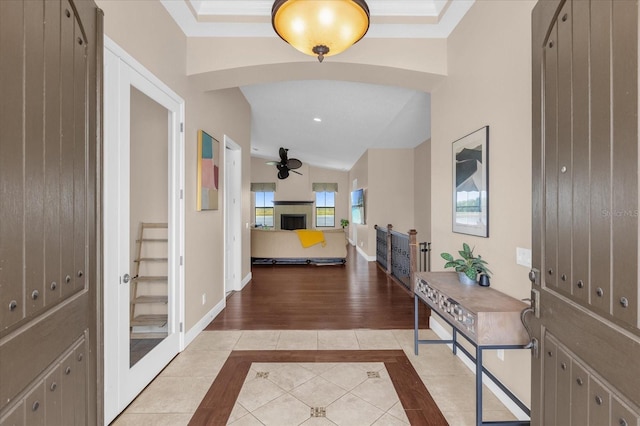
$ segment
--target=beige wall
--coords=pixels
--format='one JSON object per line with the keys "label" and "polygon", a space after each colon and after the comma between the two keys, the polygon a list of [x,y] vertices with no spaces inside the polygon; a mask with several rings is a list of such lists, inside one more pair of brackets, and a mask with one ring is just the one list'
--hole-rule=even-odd
{"label": "beige wall", "polygon": [[104,0],[96,0],[97,6],[104,11],[104,33],[162,81],[183,97],[187,88],[186,67],[186,37],[160,3],[155,1],[135,0],[122,1]]}
{"label": "beige wall", "polygon": [[[242,149],[242,223],[250,223],[249,177],[250,173],[250,107],[238,88],[205,93],[192,86],[186,75],[186,63],[187,41],[185,36],[158,1],[117,1],[97,0],[97,4],[104,12],[105,34],[109,37],[185,100],[185,287],[186,331],[190,329],[224,298],[223,255],[223,220],[222,197],[220,201],[221,211],[195,212],[196,199],[195,187],[196,169],[197,129],[203,129],[220,141],[223,150],[223,136],[227,133]],[[250,272],[249,230],[242,226],[242,278],[246,277]],[[224,169],[221,163],[220,180],[224,189]],[[207,303],[201,303],[203,293],[207,293]]]}
{"label": "beige wall", "polygon": [[413,166],[414,198],[414,226],[417,232],[417,240],[420,242],[431,242],[431,158],[431,140],[427,140],[414,149]]}
{"label": "beige wall", "polygon": [[[185,280],[187,296],[185,301],[187,330],[191,327],[225,297],[223,272],[224,238],[223,193],[219,192],[219,210],[197,212],[195,208],[196,204],[196,181],[197,129],[204,130],[220,142],[220,150],[224,150],[224,135],[227,135],[242,148],[242,204],[242,279],[250,274],[250,237],[249,230],[244,224],[250,223],[250,185],[250,108],[240,90],[236,88],[203,93],[193,93],[186,100],[186,120],[187,124],[185,157],[186,161],[185,191],[186,195],[186,227],[185,232],[186,258],[186,276]],[[224,165],[220,165],[220,181],[224,192],[225,183]],[[201,303],[203,293],[207,293],[206,304]]]}
{"label": "beige wall", "polygon": [[440,82],[446,73],[446,40],[439,39],[364,39],[346,51],[321,64],[306,55],[302,55],[277,37],[263,38],[213,38],[195,37],[188,40],[187,73],[199,87],[209,89],[222,88],[277,81],[308,79],[329,79],[393,85],[427,91]]}
{"label": "beige wall", "polygon": [[[340,228],[340,218],[349,218],[349,193],[348,172],[312,166],[303,163],[302,167],[298,170],[302,176],[293,173],[285,180],[277,179],[277,170],[275,166],[266,164],[267,159],[256,157],[251,157],[251,182],[276,182],[275,201],[315,201],[315,194],[312,190],[312,183],[338,183],[338,191],[335,199],[336,203],[335,215],[336,219],[335,228]],[[254,209],[255,205],[255,199],[251,193],[251,224],[255,223]],[[313,222],[307,225],[315,228],[315,216]]]}
{"label": "beige wall", "polygon": [[[349,191],[360,188],[365,188],[365,225],[351,224],[349,228],[349,237],[352,243],[366,252],[365,247],[368,248],[369,235],[368,230],[369,217],[368,216],[368,196],[366,192],[369,181],[369,152],[367,151],[362,155],[354,165],[349,172],[348,182],[349,186]],[[351,214],[349,212],[349,220],[352,222]],[[357,181],[355,187],[353,181]]]}
{"label": "beige wall", "polygon": [[349,180],[350,184],[357,178],[357,188],[365,188],[365,225],[354,225],[358,228],[350,230],[350,239],[369,257],[376,257],[376,236],[375,225],[385,227],[389,224],[393,224],[394,230],[403,233],[415,228],[414,211],[414,149],[369,149],[356,163],[349,173]]}
{"label": "beige wall", "polygon": [[[441,270],[444,262],[439,257],[439,253],[456,251],[466,241],[486,260],[494,273],[491,282],[492,287],[518,298],[529,297],[528,268],[516,264],[516,247],[531,248],[531,79],[530,16],[535,1],[512,1],[480,0],[475,3],[448,40],[448,77],[432,94],[431,184],[432,196],[432,257],[434,270]],[[490,222],[489,239],[451,233],[452,189],[451,142],[485,125],[490,125],[489,162],[489,198]],[[528,351],[506,351],[504,362],[492,355],[486,356],[486,363],[492,372],[528,404],[530,399],[530,355]]]}
{"label": "beige wall", "polygon": [[415,226],[414,219],[414,212],[413,149],[369,149],[369,168],[367,224],[370,244],[365,251],[370,256],[376,256],[376,237],[374,225],[385,226],[391,223],[395,231],[405,234]]}
{"label": "beige wall", "polygon": [[[193,37],[188,40],[187,72],[189,75],[222,70],[283,63],[306,62],[310,59],[299,52],[279,38],[275,36],[255,38],[250,37],[232,38]],[[331,62],[354,63],[433,73],[442,75],[446,74],[446,39],[381,39],[365,38],[345,52],[331,58]],[[416,56],[417,51],[426,53]],[[314,61],[315,68],[321,67]]]}

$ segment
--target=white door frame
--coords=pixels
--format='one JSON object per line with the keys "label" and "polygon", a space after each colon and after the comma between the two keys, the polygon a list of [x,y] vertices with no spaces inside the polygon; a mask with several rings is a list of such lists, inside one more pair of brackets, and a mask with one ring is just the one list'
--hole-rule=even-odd
{"label": "white door frame", "polygon": [[[104,127],[103,174],[104,296],[103,327],[104,333],[104,420],[107,425],[138,395],[184,346],[184,269],[183,265],[184,245],[184,136],[181,123],[184,123],[184,101],[163,83],[110,39],[105,36],[104,45]],[[130,89],[132,85],[168,110],[169,159],[168,164],[169,211],[168,220],[169,243],[168,264],[169,301],[168,306],[168,336],[145,357],[130,368],[129,363],[130,340],[129,331],[130,284],[121,283],[121,277],[129,272],[129,206],[128,197],[121,196],[129,187]]]}
{"label": "white door frame", "polygon": [[224,268],[225,294],[231,291],[240,291],[242,287],[241,267],[242,247],[242,190],[241,186],[242,180],[242,148],[228,136],[224,135],[223,145],[225,186],[224,197]]}

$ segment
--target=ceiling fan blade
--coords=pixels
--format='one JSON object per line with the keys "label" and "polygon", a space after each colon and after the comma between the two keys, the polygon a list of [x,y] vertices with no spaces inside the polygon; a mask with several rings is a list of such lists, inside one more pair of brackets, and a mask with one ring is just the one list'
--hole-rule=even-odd
{"label": "ceiling fan blade", "polygon": [[303,174],[295,170],[290,170],[290,171],[299,175],[301,175]]}
{"label": "ceiling fan blade", "polygon": [[267,161],[266,164],[269,165],[276,165],[276,166],[280,164],[280,162],[276,161]]}
{"label": "ceiling fan blade", "polygon": [[302,166],[302,162],[298,159],[292,158],[288,160],[286,164],[289,169],[297,169],[301,167]]}
{"label": "ceiling fan blade", "polygon": [[279,171],[277,175],[278,179],[285,179],[289,176],[289,172],[287,169],[283,168],[279,168]]}

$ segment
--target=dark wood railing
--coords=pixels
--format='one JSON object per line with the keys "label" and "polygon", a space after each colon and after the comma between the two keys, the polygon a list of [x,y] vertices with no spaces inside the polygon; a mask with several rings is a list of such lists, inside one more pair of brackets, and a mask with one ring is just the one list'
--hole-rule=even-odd
{"label": "dark wood railing", "polygon": [[380,267],[411,292],[413,292],[414,280],[414,273],[420,271],[430,271],[430,242],[425,242],[417,243],[417,231],[412,229],[408,234],[403,234],[393,230],[393,226],[390,223],[386,228],[375,225],[376,233],[376,260]]}

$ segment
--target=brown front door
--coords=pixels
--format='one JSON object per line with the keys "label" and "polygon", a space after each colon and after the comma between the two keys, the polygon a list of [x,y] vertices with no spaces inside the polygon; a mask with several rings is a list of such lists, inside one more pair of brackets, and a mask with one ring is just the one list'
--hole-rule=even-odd
{"label": "brown front door", "polygon": [[99,129],[101,109],[98,71],[102,68],[102,17],[92,0],[1,0],[0,8],[0,425],[83,425],[100,423],[100,390],[98,301],[100,292],[98,244],[100,200],[98,162],[101,140]]}
{"label": "brown front door", "polygon": [[537,344],[532,353],[532,424],[548,426],[585,425],[638,425],[640,398],[640,333],[638,323],[638,2],[627,0],[539,1],[533,13],[533,256],[532,293],[538,312],[527,317]]}

